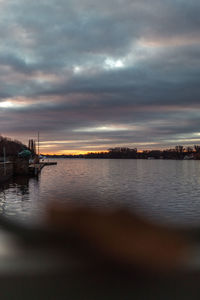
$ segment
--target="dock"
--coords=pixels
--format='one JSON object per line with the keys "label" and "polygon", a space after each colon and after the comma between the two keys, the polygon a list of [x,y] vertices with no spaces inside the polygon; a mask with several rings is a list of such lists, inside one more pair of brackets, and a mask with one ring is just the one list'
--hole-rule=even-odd
{"label": "dock", "polygon": [[30,164],[29,167],[29,175],[34,176],[38,176],[41,171],[44,168],[42,167],[53,165],[57,165],[57,162],[42,162],[40,163],[34,164]]}

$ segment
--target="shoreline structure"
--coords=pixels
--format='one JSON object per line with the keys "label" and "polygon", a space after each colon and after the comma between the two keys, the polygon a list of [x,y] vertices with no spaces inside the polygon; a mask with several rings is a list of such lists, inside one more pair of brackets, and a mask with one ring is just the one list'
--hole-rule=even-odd
{"label": "shoreline structure", "polygon": [[29,164],[29,161],[24,159],[20,159],[20,158],[16,160],[18,161],[8,162],[0,162],[0,183],[2,183],[8,180],[14,176],[18,175],[25,176],[38,176],[41,171],[43,168],[43,167],[51,165],[55,165],[58,163],[56,162],[43,162],[35,164]]}
{"label": "shoreline structure", "polygon": [[56,162],[50,162],[44,161],[40,162],[39,145],[39,132],[38,135],[38,153],[36,153],[36,144],[35,140],[29,140],[28,146],[27,146],[16,140],[12,140],[9,138],[0,136],[0,184],[8,180],[12,177],[16,175],[29,176],[38,176],[44,166],[51,165],[56,165]]}

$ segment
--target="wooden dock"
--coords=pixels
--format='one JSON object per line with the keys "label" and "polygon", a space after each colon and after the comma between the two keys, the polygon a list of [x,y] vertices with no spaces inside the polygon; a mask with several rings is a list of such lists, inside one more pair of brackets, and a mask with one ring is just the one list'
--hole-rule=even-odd
{"label": "wooden dock", "polygon": [[57,165],[57,162],[44,162],[42,163],[46,166],[53,165]]}
{"label": "wooden dock", "polygon": [[30,164],[29,167],[29,175],[34,176],[38,176],[41,171],[44,168],[42,167],[53,165],[57,165],[57,162],[42,162],[40,163],[34,164]]}

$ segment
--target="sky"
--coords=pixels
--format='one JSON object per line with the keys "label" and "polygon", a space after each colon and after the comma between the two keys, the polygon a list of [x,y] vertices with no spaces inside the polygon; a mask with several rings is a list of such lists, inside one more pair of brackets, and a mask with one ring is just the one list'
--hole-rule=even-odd
{"label": "sky", "polygon": [[112,147],[126,147],[142,149],[153,149],[172,148],[178,144],[189,145],[200,144],[200,0],[100,0],[0,0],[0,134],[19,140],[27,144],[29,138],[36,139],[38,130],[40,134],[40,149],[42,153],[83,153],[93,151],[103,151]]}

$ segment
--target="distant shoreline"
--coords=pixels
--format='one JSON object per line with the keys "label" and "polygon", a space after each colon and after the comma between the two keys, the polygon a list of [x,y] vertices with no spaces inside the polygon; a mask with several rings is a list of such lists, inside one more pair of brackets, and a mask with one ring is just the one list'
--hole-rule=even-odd
{"label": "distant shoreline", "polygon": [[59,156],[55,156],[51,155],[53,156],[46,156],[46,159],[86,159],[90,160],[94,159],[103,160],[121,160],[119,159],[124,160],[145,160],[152,161],[150,160],[156,161],[156,160],[158,161],[163,160],[168,161],[166,160],[181,161],[189,160],[193,161],[196,160],[200,160],[200,159],[181,159],[165,158],[148,159],[144,158],[108,158],[92,157],[93,158],[89,157],[81,157],[77,156],[79,155],[70,157],[66,156],[67,157]]}
{"label": "distant shoreline", "polygon": [[151,150],[137,151],[137,149],[123,148],[114,148],[110,149],[106,152],[99,152],[95,153],[93,152],[85,154],[71,155],[64,155],[66,154],[58,155],[57,154],[51,155],[47,155],[49,154],[43,155],[47,158],[81,158],[92,159],[96,158],[101,159],[141,159],[154,160],[158,159],[169,160],[200,160],[200,146],[194,146],[194,148],[189,147],[185,148],[182,146],[176,146],[175,149],[157,150]]}

